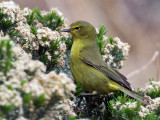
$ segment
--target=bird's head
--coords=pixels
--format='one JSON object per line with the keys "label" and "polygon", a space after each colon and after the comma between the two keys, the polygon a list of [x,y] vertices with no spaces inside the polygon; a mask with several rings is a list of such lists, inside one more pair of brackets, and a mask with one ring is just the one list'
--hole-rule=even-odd
{"label": "bird's head", "polygon": [[83,40],[89,38],[92,40],[95,38],[96,38],[96,31],[94,27],[89,23],[84,21],[79,21],[75,22],[71,24],[69,29],[64,29],[59,32],[68,32],[72,35],[73,39],[82,39]]}

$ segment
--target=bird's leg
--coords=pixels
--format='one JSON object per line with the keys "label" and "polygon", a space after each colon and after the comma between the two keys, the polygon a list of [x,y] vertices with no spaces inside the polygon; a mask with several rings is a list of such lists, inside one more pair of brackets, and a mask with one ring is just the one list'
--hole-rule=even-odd
{"label": "bird's leg", "polygon": [[92,93],[81,93],[81,96],[99,96],[97,93],[97,91],[93,91]]}
{"label": "bird's leg", "polygon": [[81,93],[80,96],[99,96],[97,94],[93,93]]}

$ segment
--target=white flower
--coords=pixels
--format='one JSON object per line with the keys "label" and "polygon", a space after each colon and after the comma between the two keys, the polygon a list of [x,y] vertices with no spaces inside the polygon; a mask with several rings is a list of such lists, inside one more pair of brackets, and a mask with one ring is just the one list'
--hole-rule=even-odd
{"label": "white flower", "polygon": [[146,116],[144,114],[141,110],[139,113],[138,111],[139,116],[143,118],[144,117]]}
{"label": "white flower", "polygon": [[52,8],[51,11],[53,10],[58,16],[63,16],[63,13],[58,10],[60,9],[56,8]]}
{"label": "white flower", "polygon": [[23,101],[21,96],[20,95],[16,95],[14,98],[14,99],[11,100],[11,103],[15,105],[16,107],[21,106],[22,106],[23,102],[21,101]]}
{"label": "white flower", "polygon": [[28,8],[24,8],[22,11],[24,16],[26,16],[30,14],[31,12],[32,11]]}
{"label": "white flower", "polygon": [[118,106],[122,103],[119,101],[117,103],[116,101],[116,106]]}
{"label": "white flower", "polygon": [[60,53],[64,53],[66,50],[66,44],[64,42],[60,42],[60,44],[59,49]]}

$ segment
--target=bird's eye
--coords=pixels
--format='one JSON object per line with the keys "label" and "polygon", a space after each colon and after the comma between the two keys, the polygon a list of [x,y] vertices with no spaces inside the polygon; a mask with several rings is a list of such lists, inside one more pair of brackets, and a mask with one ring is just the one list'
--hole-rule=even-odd
{"label": "bird's eye", "polygon": [[79,27],[75,27],[76,30],[79,30],[81,28]]}

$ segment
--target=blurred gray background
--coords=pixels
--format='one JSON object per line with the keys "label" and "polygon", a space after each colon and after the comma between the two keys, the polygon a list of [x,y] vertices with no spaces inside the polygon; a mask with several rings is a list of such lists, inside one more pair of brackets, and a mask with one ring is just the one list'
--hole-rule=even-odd
{"label": "blurred gray background", "polygon": [[[107,34],[108,36],[110,35],[119,37],[123,41],[129,43],[131,46],[129,57],[125,63],[125,67],[121,71],[124,75],[128,75],[132,72],[146,65],[150,61],[156,50],[160,51],[160,0],[13,0],[22,7],[29,7],[30,9],[37,8],[41,10],[49,10],[53,8],[57,7],[69,21],[69,24],[75,21],[80,20],[85,20],[89,22],[94,26],[98,28],[101,23],[105,25],[109,31]],[[149,78],[154,78],[159,79],[160,71],[159,72],[160,64],[160,57],[159,57],[142,71],[137,74],[132,76],[128,79],[132,86],[133,87],[144,87]]]}

